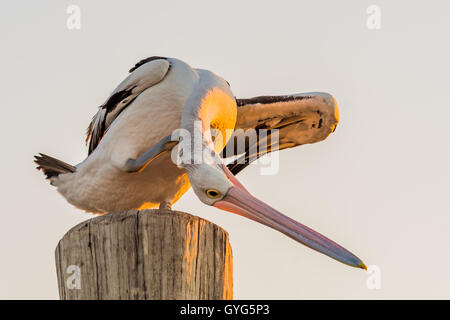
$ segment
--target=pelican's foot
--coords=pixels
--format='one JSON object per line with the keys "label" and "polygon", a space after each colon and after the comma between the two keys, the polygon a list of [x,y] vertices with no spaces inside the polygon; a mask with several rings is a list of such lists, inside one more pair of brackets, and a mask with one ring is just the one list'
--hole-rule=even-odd
{"label": "pelican's foot", "polygon": [[171,206],[170,202],[163,201],[165,202],[161,202],[159,206],[159,209],[172,210],[171,207]]}

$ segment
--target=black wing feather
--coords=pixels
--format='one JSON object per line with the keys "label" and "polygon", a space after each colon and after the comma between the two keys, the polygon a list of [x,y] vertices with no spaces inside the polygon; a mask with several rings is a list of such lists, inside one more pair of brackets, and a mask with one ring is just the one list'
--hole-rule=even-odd
{"label": "black wing feather", "polygon": [[150,87],[162,80],[170,68],[170,63],[149,66],[145,70],[142,66],[156,60],[167,59],[163,57],[154,56],[140,61],[130,70],[131,74],[120,84],[103,105],[100,106],[98,111],[94,116],[87,129],[87,135],[86,142],[89,143],[88,154],[90,154],[95,150],[111,124],[119,115],[123,111],[135,100],[137,96]]}
{"label": "black wing feather", "polygon": [[[251,143],[247,138],[245,145],[237,148],[238,137],[240,133],[234,134],[222,152],[222,157],[238,156],[236,160],[227,165],[233,174],[237,174],[258,158],[268,153],[309,143],[314,143],[325,139],[335,128],[338,121],[337,106],[334,98],[330,94],[311,92],[313,93],[276,96],[262,96],[246,99],[236,99],[238,110],[238,115],[235,132],[240,132],[236,129],[246,130],[251,129],[256,129],[256,139]],[[278,139],[273,138],[274,129],[278,130]],[[262,135],[260,129],[267,129],[266,133]],[[230,145],[234,146],[232,151]]]}

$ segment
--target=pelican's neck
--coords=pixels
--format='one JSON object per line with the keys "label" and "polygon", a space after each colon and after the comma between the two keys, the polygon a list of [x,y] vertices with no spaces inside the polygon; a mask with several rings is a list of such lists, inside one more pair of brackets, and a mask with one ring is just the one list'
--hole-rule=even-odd
{"label": "pelican's neck", "polygon": [[236,123],[237,109],[235,99],[230,97],[230,95],[218,88],[214,88],[206,92],[201,101],[197,113],[197,118],[201,123],[202,134],[206,143],[214,145],[214,150],[218,153],[220,153],[232,135]]}

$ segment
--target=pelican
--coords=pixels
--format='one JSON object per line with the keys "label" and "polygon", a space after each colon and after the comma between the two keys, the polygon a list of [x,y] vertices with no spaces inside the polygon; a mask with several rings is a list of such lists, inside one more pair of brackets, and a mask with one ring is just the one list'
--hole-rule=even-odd
{"label": "pelican", "polygon": [[[235,175],[253,161],[266,153],[321,141],[334,131],[339,119],[337,103],[331,94],[317,92],[278,96],[263,96],[246,99],[236,99],[227,81],[210,71],[193,68],[179,59],[155,56],[140,61],[130,70],[130,74],[121,82],[95,114],[87,130],[88,157],[75,166],[41,153],[34,158],[36,163],[60,194],[71,204],[87,212],[99,214],[135,209],[154,208],[169,209],[191,186],[197,197],[205,204],[246,217],[270,227],[311,248],[349,266],[366,269],[364,263],[352,253],[324,236],[279,212],[255,197],[239,182]],[[243,148],[230,147],[230,142],[249,129],[257,129],[257,139]],[[184,138],[176,140],[173,133],[181,129],[192,135],[200,135],[200,149],[193,144],[195,139],[183,145],[193,149],[180,147]],[[270,143],[265,153],[258,148],[269,139],[258,135],[261,129],[277,130],[278,143]],[[205,155],[203,161],[180,161],[187,154],[194,155],[194,149]],[[225,159],[231,153],[236,160],[226,164]],[[218,131],[218,136],[213,136],[211,129]]]}

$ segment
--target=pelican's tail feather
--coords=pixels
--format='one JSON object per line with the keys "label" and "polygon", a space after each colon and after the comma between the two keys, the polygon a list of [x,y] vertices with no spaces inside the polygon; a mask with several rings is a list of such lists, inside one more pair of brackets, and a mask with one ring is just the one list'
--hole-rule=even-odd
{"label": "pelican's tail feather", "polygon": [[73,166],[62,161],[44,154],[40,153],[33,157],[35,157],[34,163],[38,164],[37,169],[42,170],[48,180],[54,177],[58,177],[60,174],[71,173],[76,172],[76,167]]}

